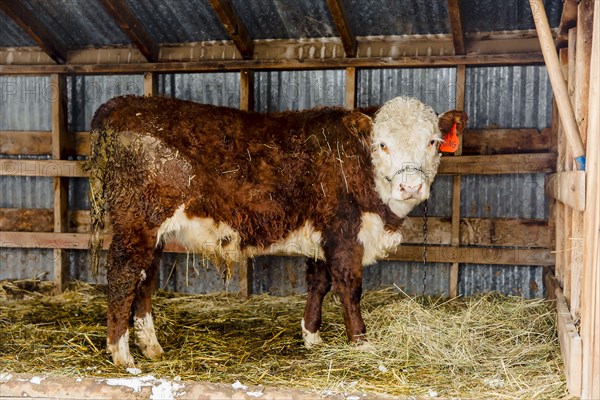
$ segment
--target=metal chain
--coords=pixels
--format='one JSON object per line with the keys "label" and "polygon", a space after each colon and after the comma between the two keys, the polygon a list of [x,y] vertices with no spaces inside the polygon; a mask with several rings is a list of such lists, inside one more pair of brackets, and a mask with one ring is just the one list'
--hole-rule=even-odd
{"label": "metal chain", "polygon": [[427,251],[428,229],[428,203],[426,199],[423,204],[424,204],[423,211],[423,253],[422,257],[423,263],[423,279],[422,283],[423,283],[422,295],[425,296],[426,292],[426,287],[427,269],[426,265],[427,261]]}

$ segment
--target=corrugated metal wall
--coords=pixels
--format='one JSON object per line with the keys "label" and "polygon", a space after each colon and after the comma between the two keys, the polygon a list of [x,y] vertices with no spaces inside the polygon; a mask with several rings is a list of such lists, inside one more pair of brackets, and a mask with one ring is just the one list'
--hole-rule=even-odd
{"label": "corrugated metal wall", "polygon": [[[544,66],[527,67],[495,67],[467,68],[466,109],[470,117],[470,127],[549,127],[551,117],[551,91]],[[547,210],[543,189],[544,174],[516,174],[496,176],[463,176],[461,192],[461,217],[547,218]],[[255,73],[255,108],[259,111],[291,110],[344,104],[345,74],[343,70],[322,71],[263,71]],[[414,96],[431,105],[438,113],[454,108],[455,68],[416,69],[372,69],[359,71],[357,101],[359,106],[379,104],[398,95]],[[49,86],[48,78],[0,77],[1,97],[0,130],[50,130],[50,103],[42,88]],[[129,76],[97,76],[73,77],[68,80],[69,104],[69,128],[74,131],[87,130],[95,109],[110,97],[127,93],[142,94],[142,75]],[[540,297],[542,293],[542,267],[508,267],[477,265],[460,265],[459,292],[466,295],[491,290],[528,297]],[[366,289],[396,285],[411,294],[421,294],[424,288],[427,294],[440,294],[448,290],[449,264],[428,265],[425,276],[421,263],[383,261],[364,270],[364,285]],[[213,73],[209,74],[163,74],[158,77],[159,94],[202,102],[235,107],[239,106],[239,73]],[[205,262],[197,257],[182,255],[166,255],[161,270],[161,287],[184,292],[208,292],[227,289],[237,291],[239,284],[235,276],[227,283],[219,272],[205,266]],[[255,260],[254,291],[280,295],[305,291],[304,267],[301,259],[286,257],[260,257]],[[52,181],[47,178],[0,177],[0,207],[52,208]],[[45,272],[51,275],[51,251],[37,250],[2,249],[0,279],[33,277]],[[451,217],[452,177],[440,176],[435,181],[429,203],[429,216]],[[70,182],[69,203],[72,209],[87,209],[87,182],[83,179],[74,179]],[[90,279],[87,269],[87,254],[82,251],[71,251],[72,276],[77,279]],[[417,216],[422,214],[422,205],[410,214]]]}

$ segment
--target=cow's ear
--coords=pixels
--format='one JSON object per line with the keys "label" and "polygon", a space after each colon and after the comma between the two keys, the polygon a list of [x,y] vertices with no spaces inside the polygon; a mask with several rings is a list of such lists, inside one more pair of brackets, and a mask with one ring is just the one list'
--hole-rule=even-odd
{"label": "cow's ear", "polygon": [[370,136],[372,125],[372,119],[368,116],[363,113],[357,111],[353,111],[343,117],[343,122],[346,128],[353,134],[360,138],[369,138]]}
{"label": "cow's ear", "polygon": [[438,126],[442,134],[442,136],[449,132],[455,122],[456,123],[457,131],[458,135],[462,134],[466,126],[467,126],[468,118],[467,114],[465,112],[457,110],[452,110],[444,113],[439,116],[438,122]]}

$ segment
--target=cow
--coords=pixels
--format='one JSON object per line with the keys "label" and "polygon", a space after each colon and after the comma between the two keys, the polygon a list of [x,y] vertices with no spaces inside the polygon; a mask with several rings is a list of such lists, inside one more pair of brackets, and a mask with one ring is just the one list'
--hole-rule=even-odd
{"label": "cow", "polygon": [[107,319],[107,347],[116,366],[132,367],[135,363],[129,349],[129,321],[132,313],[135,342],[148,359],[159,359],[164,352],[157,340],[151,312],[151,295],[157,280],[157,271],[165,243],[173,241],[219,265],[229,266],[247,257],[269,254],[295,254],[305,256],[307,261],[307,299],[301,326],[304,343],[308,348],[320,343],[321,309],[324,297],[332,288],[340,298],[349,342],[364,342],[366,330],[360,310],[362,287],[362,267],[384,257],[402,242],[401,225],[404,217],[418,204],[427,199],[440,162],[439,144],[443,133],[455,122],[461,131],[468,119],[463,112],[452,110],[438,117],[432,108],[413,98],[400,97],[387,101],[372,117],[359,111],[333,107],[274,113],[257,113],[163,97],[122,96],[109,100],[97,110],[92,120],[91,153],[89,161],[92,230],[91,259],[92,270],[97,271],[107,217],[113,232],[107,258],[108,304]]}

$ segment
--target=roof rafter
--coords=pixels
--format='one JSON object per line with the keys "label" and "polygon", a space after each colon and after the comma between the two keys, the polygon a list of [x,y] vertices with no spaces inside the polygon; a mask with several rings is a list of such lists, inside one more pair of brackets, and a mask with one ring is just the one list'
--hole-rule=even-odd
{"label": "roof rafter", "polygon": [[100,0],[101,3],[112,18],[117,23],[119,27],[131,40],[149,62],[156,62],[159,58],[159,45],[145,29],[138,18],[134,14],[124,0]]}
{"label": "roof rafter", "polygon": [[247,30],[239,17],[232,7],[230,0],[210,0],[210,3],[217,16],[235,44],[240,53],[244,59],[252,59],[254,51],[254,44]]}
{"label": "roof rafter", "polygon": [[456,55],[464,55],[466,51],[465,46],[464,32],[463,32],[461,16],[459,4],[459,0],[448,0],[448,8],[451,30]]}
{"label": "roof rafter", "polygon": [[357,43],[356,38],[353,34],[351,28],[347,9],[342,0],[327,0],[327,5],[342,41],[347,57],[356,57],[357,53]]}
{"label": "roof rafter", "polygon": [[67,49],[66,45],[57,39],[54,34],[47,29],[35,15],[31,12],[20,2],[16,0],[6,0],[0,1],[0,9],[5,13],[27,33],[42,49],[46,53],[58,64],[64,64],[67,60]]}

